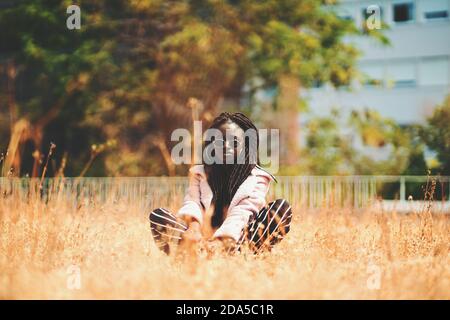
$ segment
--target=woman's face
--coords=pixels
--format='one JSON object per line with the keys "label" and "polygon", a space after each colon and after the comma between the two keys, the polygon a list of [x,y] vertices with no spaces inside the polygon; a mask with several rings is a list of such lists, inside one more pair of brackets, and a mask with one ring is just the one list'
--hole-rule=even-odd
{"label": "woman's face", "polygon": [[[238,156],[244,147],[245,135],[244,130],[240,126],[235,123],[231,121],[227,121],[218,128],[222,134],[222,141],[215,142],[216,146],[222,147],[224,159],[234,159],[232,160],[236,161]],[[230,162],[227,160],[226,163]]]}

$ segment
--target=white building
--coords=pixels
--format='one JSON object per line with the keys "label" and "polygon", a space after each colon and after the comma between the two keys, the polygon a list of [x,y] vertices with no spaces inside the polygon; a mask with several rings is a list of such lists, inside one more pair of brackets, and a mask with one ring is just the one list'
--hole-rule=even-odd
{"label": "white building", "polygon": [[383,23],[389,27],[383,32],[391,42],[391,46],[384,46],[373,39],[362,37],[347,40],[355,44],[363,53],[359,63],[360,70],[372,80],[355,83],[350,89],[335,89],[326,85],[305,91],[303,95],[308,101],[312,113],[316,115],[327,115],[333,106],[342,110],[345,114],[352,109],[359,110],[369,107],[379,111],[381,115],[395,119],[399,124],[422,123],[436,105],[442,102],[450,92],[450,0],[341,0],[340,4],[334,8],[342,18],[355,20],[356,25],[361,26],[365,23],[366,9],[373,4],[379,6]]}

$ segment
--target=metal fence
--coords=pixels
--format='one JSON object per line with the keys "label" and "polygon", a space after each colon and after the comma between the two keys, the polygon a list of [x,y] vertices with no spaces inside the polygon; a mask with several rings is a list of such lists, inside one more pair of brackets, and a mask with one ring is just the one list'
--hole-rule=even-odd
{"label": "metal fence", "polygon": [[[383,200],[383,191],[390,184],[390,193],[394,195],[394,199],[405,203],[411,190],[417,194],[422,194],[422,196],[415,196],[415,200],[423,199],[425,186],[431,188],[434,180],[439,189],[439,195],[435,195],[435,199],[449,203],[450,185],[450,176],[444,176],[285,176],[280,176],[277,183],[273,183],[270,189],[269,198],[284,198],[289,199],[291,203],[307,208],[330,207],[328,206],[362,208],[368,206],[376,199]],[[3,197],[12,196],[16,199],[26,200],[31,197],[38,196],[46,201],[57,198],[69,200],[77,204],[83,201],[95,201],[96,203],[108,201],[124,201],[128,202],[145,201],[151,205],[163,199],[170,202],[183,196],[188,182],[187,177],[126,177],[112,178],[108,177],[94,178],[46,178],[42,182],[38,179],[28,178],[8,178],[2,177],[0,181],[0,191]]]}

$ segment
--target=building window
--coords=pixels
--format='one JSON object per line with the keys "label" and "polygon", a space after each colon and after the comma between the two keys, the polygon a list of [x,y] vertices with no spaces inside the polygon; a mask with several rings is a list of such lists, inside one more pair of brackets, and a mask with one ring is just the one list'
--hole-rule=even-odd
{"label": "building window", "polygon": [[425,17],[427,20],[438,19],[447,18],[448,16],[448,12],[446,11],[436,11],[432,12],[427,12],[425,13]]}
{"label": "building window", "polygon": [[344,8],[342,8],[337,11],[337,13],[338,17],[343,20],[348,21],[354,21],[354,19],[353,15],[351,11]]}
{"label": "building window", "polygon": [[354,21],[353,17],[350,15],[343,15],[338,17],[340,17],[340,19],[347,21]]}
{"label": "building window", "polygon": [[449,9],[447,0],[429,0],[425,2],[423,2],[424,8],[423,12],[425,20],[446,19],[448,18],[448,13]]}
{"label": "building window", "polygon": [[313,80],[312,85],[313,88],[320,88],[324,85],[323,81],[316,79],[317,80]]}
{"label": "building window", "polygon": [[392,62],[388,67],[388,86],[401,87],[411,87],[416,85],[416,77],[415,64],[412,62],[397,62],[399,63]]}
{"label": "building window", "polygon": [[435,58],[431,58],[423,59],[420,63],[419,73],[420,77],[420,85],[448,85],[450,80],[449,79],[449,62],[448,57],[437,57]]}
{"label": "building window", "polygon": [[393,5],[393,18],[394,22],[398,23],[414,21],[414,3],[410,2],[406,3],[398,3]]}

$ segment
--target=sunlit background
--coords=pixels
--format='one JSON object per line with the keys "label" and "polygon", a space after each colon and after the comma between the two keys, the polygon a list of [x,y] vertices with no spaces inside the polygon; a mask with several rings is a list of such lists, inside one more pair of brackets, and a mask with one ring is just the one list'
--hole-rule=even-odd
{"label": "sunlit background", "polygon": [[[192,129],[194,120],[201,120],[205,129],[221,111],[241,111],[251,117],[260,128],[280,128],[280,170],[275,174],[293,176],[388,176],[403,176],[450,175],[450,129],[449,83],[450,29],[448,0],[387,1],[319,1],[309,0],[287,1],[160,1],[156,0],[110,1],[79,1],[81,20],[79,29],[67,28],[69,1],[0,1],[0,116],[0,146],[2,154],[2,173],[4,177],[159,176],[185,176],[190,165],[175,165],[169,155],[175,143],[169,137],[176,128]],[[405,190],[383,190],[391,198],[421,197],[417,185]],[[448,199],[448,185],[440,184],[440,197]],[[379,28],[372,29],[367,21],[379,17]],[[367,10],[370,6],[378,8],[378,17]]]}
{"label": "sunlit background", "polygon": [[[438,299],[450,299],[449,213],[450,209],[450,124],[449,73],[450,40],[449,0],[336,1],[328,0],[78,0],[80,28],[76,27],[76,11],[68,11],[73,1],[35,0],[0,0],[0,299]],[[217,252],[167,256],[153,242],[148,217],[153,209],[162,207],[176,214],[185,196],[189,164],[175,165],[170,154],[176,142],[169,139],[174,129],[184,128],[192,132],[194,121],[201,121],[204,130],[221,111],[241,111],[250,117],[259,128],[280,129],[280,167],[266,197],[267,202],[281,197],[291,204],[293,215],[290,233],[271,251],[256,255],[245,250],[232,256]]]}

